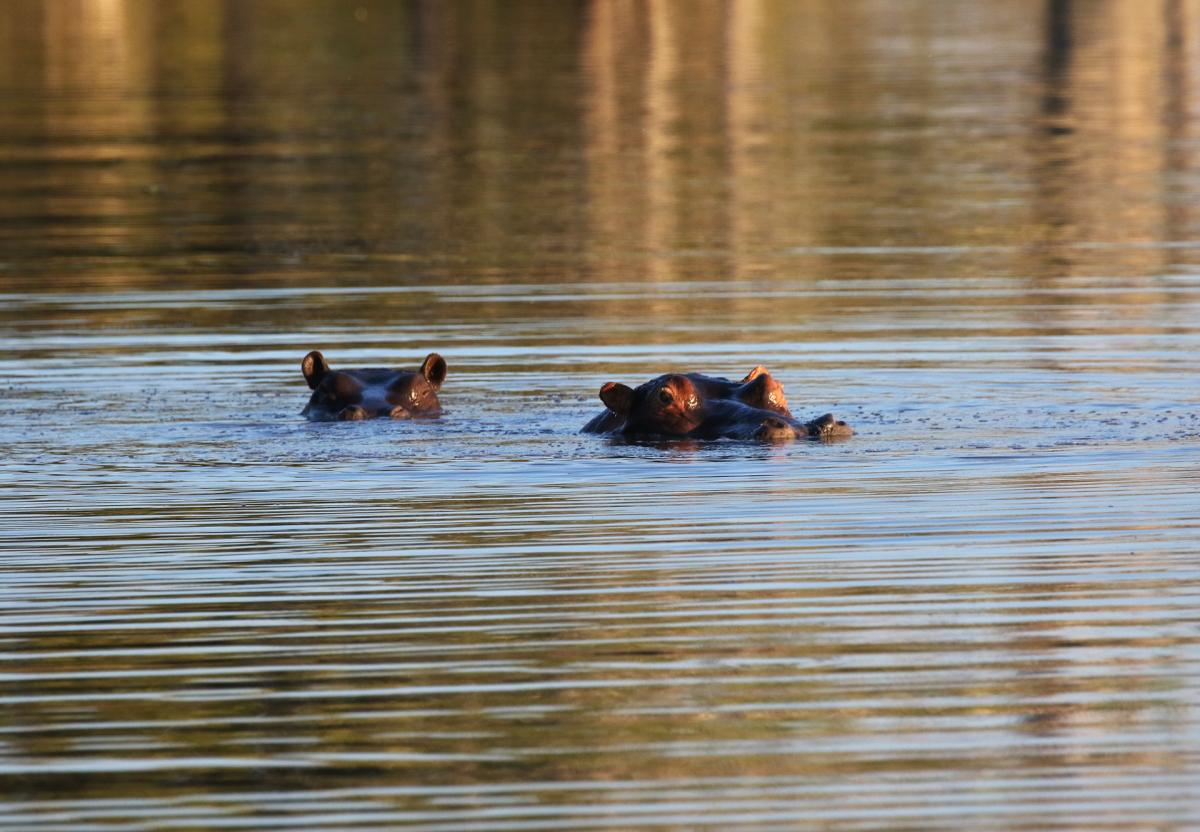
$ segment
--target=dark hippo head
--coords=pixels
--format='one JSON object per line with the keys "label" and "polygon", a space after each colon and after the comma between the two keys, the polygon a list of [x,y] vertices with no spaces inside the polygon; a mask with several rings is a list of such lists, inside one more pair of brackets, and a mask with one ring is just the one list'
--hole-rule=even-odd
{"label": "dark hippo head", "polygon": [[695,374],[671,374],[660,376],[636,388],[610,381],[601,388],[600,397],[609,410],[585,426],[585,430],[620,434],[631,437],[675,437],[699,439],[751,439],[767,441],[783,441],[800,438],[836,439],[854,434],[849,426],[827,414],[807,423],[796,420],[788,410],[781,386],[763,368],[757,368],[738,384]]}
{"label": "dark hippo head", "polygon": [[301,414],[312,421],[358,420],[378,417],[405,418],[438,416],[441,412],[437,394],[446,376],[447,368],[445,360],[436,353],[428,354],[418,371],[381,368],[365,368],[336,371],[331,369],[320,351],[312,351],[302,360],[302,372],[313,394]]}
{"label": "dark hippo head", "polygon": [[[705,400],[732,399],[757,408],[791,416],[783,387],[764,366],[758,365],[739,381],[697,373],[673,374],[689,381],[695,394]],[[582,430],[593,433],[611,433],[624,427],[626,418],[610,408],[593,418]],[[649,383],[659,382],[667,376],[663,376]]]}
{"label": "dark hippo head", "polygon": [[600,398],[608,409],[622,420],[623,433],[634,435],[688,436],[702,424],[707,416],[705,401],[693,380],[686,375],[668,374],[651,380],[634,389],[616,382],[607,382],[600,390]]}

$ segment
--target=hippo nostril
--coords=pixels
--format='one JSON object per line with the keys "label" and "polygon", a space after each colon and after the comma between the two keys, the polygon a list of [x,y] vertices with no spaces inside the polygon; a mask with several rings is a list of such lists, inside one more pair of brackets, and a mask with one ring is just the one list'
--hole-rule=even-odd
{"label": "hippo nostril", "polygon": [[411,413],[402,406],[396,406],[389,411],[389,417],[393,419],[406,419],[411,418]]}
{"label": "hippo nostril", "polygon": [[765,418],[754,435],[756,439],[772,441],[782,441],[796,438],[795,429],[784,420],[775,418]]}
{"label": "hippo nostril", "polygon": [[363,408],[357,405],[353,405],[345,408],[338,413],[338,420],[349,421],[366,420],[370,414]]}
{"label": "hippo nostril", "polygon": [[853,429],[845,422],[837,419],[831,414],[825,414],[809,422],[806,427],[810,436],[825,439],[844,438],[854,435]]}

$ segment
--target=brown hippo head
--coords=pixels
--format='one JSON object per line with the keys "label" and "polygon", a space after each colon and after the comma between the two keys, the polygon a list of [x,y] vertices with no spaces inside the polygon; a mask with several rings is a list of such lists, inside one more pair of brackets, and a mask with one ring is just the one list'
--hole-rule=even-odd
{"label": "brown hippo head", "polygon": [[[712,401],[720,399],[732,399],[754,407],[790,416],[787,400],[782,386],[763,365],[758,365],[739,381],[697,373],[674,374],[690,382],[695,393],[705,401]],[[625,425],[626,417],[610,407],[583,427],[583,432],[598,433],[610,433],[620,429]]]}
{"label": "brown hippo head", "polygon": [[430,353],[417,371],[381,368],[333,370],[319,351],[312,351],[302,360],[302,372],[313,393],[301,414],[313,421],[358,420],[378,417],[405,418],[440,415],[441,409],[437,394],[446,376],[447,368],[445,360],[437,353]]}
{"label": "brown hippo head", "polygon": [[788,410],[782,387],[764,368],[758,367],[738,383],[697,374],[666,374],[634,388],[610,381],[601,388],[600,397],[608,409],[585,426],[584,431],[620,434],[631,437],[660,437],[702,439],[750,439],[780,441],[801,438],[834,439],[852,435],[854,431],[845,423],[826,415],[807,423],[796,420]]}
{"label": "brown hippo head", "polygon": [[687,436],[702,424],[707,416],[705,402],[693,381],[687,375],[667,374],[656,378],[634,389],[620,383],[610,382],[603,385],[599,395],[606,407],[623,420],[625,433],[673,436]]}

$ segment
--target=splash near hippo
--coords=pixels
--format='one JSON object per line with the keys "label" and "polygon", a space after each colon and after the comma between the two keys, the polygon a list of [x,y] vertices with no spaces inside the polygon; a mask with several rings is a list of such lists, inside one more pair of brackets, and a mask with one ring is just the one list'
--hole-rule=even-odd
{"label": "splash near hippo", "polygon": [[739,382],[695,373],[662,375],[634,388],[615,382],[605,383],[599,394],[607,409],[586,424],[582,431],[635,438],[732,439],[770,441],[784,441],[801,438],[816,439],[839,439],[853,435],[852,427],[828,414],[802,423],[790,413],[782,387],[764,367],[758,366]]}
{"label": "splash near hippo", "polygon": [[301,414],[312,421],[349,421],[383,417],[397,419],[438,416],[442,412],[437,393],[446,377],[447,367],[445,360],[436,353],[430,353],[416,371],[384,368],[331,369],[321,352],[313,350],[303,358],[301,368],[312,394]]}

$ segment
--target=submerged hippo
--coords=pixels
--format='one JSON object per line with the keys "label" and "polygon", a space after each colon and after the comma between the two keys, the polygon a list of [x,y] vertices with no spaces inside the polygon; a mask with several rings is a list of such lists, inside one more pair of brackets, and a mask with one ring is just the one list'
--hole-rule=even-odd
{"label": "submerged hippo", "polygon": [[[705,400],[732,399],[753,407],[791,417],[782,386],[763,365],[758,365],[739,381],[696,373],[681,374],[691,383],[697,394]],[[626,422],[626,414],[619,413],[610,407],[586,423],[582,431],[593,433],[613,433],[624,427]]]}
{"label": "submerged hippo", "polygon": [[320,351],[311,351],[302,360],[302,372],[313,393],[301,415],[313,421],[357,420],[379,417],[404,418],[440,416],[441,409],[437,394],[446,376],[447,368],[445,360],[436,353],[430,353],[417,371],[382,368],[364,368],[335,371],[331,369]]}
{"label": "submerged hippo", "polygon": [[[585,425],[584,431],[613,433],[631,437],[655,437],[705,439],[749,439],[777,441],[801,438],[833,439],[851,436],[854,432],[847,424],[827,414],[807,422],[796,420],[788,410],[780,386],[777,398],[781,404],[771,408],[748,402],[736,394],[745,392],[743,385],[732,385],[729,396],[719,395],[724,387],[707,385],[703,376],[698,382],[693,375],[667,373],[633,389],[623,384],[610,382],[601,387],[600,398],[609,410]],[[754,378],[746,377],[751,382],[764,378],[770,382],[758,381],[763,389],[779,385],[764,371]]]}

